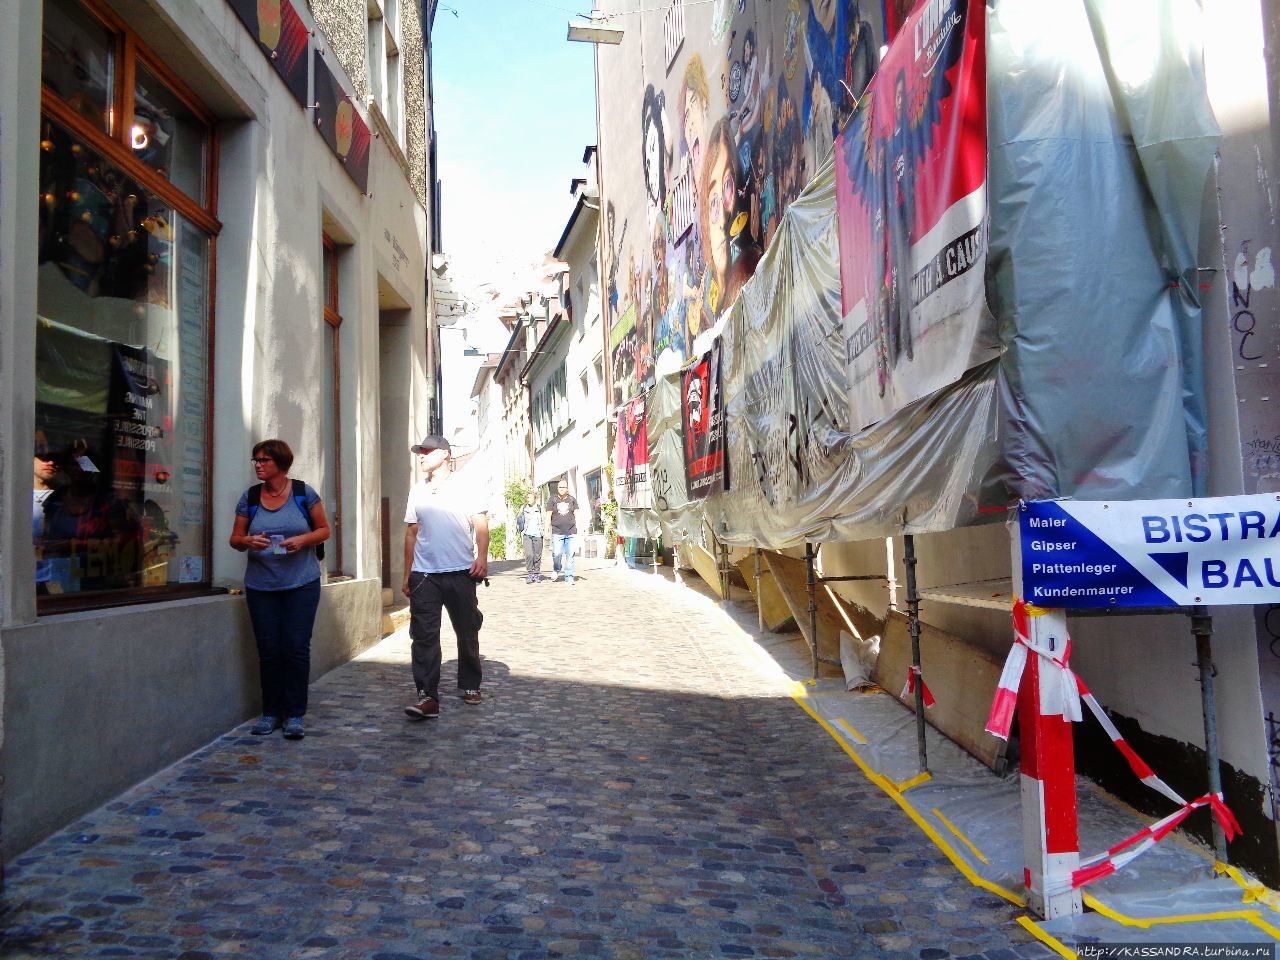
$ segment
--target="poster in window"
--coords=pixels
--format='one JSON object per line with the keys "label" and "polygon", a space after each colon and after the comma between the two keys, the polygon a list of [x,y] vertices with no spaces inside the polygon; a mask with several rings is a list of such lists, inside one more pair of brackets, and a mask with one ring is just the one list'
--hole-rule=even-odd
{"label": "poster in window", "polygon": [[689,500],[702,499],[728,490],[728,464],[726,456],[721,383],[721,359],[720,340],[681,374],[681,405],[686,485]]}
{"label": "poster in window", "polygon": [[615,456],[614,495],[619,507],[626,509],[643,509],[651,507],[652,503],[648,472],[648,460],[645,395],[641,395],[626,403],[619,411]]}
{"label": "poster in window", "polygon": [[[37,399],[36,426],[57,456],[59,472],[55,491],[45,499],[37,549],[49,572],[44,584],[48,593],[69,593],[163,585],[169,580],[169,567],[178,537],[171,526],[176,505],[169,437],[172,433],[172,386],[169,364],[147,349],[111,341],[46,319],[38,329],[37,374],[59,365],[82,370],[87,376],[52,378],[55,388],[45,393],[57,402]],[[90,384],[95,373],[99,387],[74,390],[74,383]],[[102,391],[104,369],[109,372]]]}
{"label": "poster in window", "polygon": [[368,193],[368,172],[370,141],[370,130],[356,109],[353,100],[346,93],[320,51],[316,50],[313,56],[315,67],[316,124],[326,143],[343,164],[346,171],[363,193]]}
{"label": "poster in window", "polygon": [[229,0],[233,10],[249,32],[255,37],[262,51],[300,105],[308,106],[308,60],[307,55],[310,34],[290,0]]}

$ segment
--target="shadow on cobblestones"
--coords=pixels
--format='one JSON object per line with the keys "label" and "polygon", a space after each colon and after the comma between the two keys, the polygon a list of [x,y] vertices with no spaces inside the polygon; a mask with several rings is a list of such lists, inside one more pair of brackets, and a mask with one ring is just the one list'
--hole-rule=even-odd
{"label": "shadow on cobblestones", "polygon": [[598,566],[575,584],[526,585],[521,573],[496,569],[484,605],[485,703],[477,709],[450,695],[455,663],[446,652],[441,719],[411,724],[400,711],[411,695],[405,630],[314,684],[307,739],[255,738],[239,727],[10,863],[0,931],[0,956],[339,958],[764,957],[1035,957],[1052,955],[1015,924],[1019,910],[970,885],[787,695],[699,595],[620,570]]}

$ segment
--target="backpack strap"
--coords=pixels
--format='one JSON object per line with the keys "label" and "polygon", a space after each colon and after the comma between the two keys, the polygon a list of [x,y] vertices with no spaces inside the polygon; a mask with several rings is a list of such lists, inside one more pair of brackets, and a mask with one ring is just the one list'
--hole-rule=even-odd
{"label": "backpack strap", "polygon": [[310,528],[314,531],[314,526],[306,502],[306,489],[304,481],[295,477],[292,481],[292,498],[305,518]]}
{"label": "backpack strap", "polygon": [[249,513],[248,517],[250,524],[260,507],[263,484],[259,483],[250,487],[247,492],[247,500]]}
{"label": "backpack strap", "polygon": [[[295,478],[292,481],[292,498],[305,518],[309,528],[315,530],[314,524],[306,500],[306,485],[301,479]],[[323,542],[314,546],[316,558],[323,561],[325,557],[325,551]]]}

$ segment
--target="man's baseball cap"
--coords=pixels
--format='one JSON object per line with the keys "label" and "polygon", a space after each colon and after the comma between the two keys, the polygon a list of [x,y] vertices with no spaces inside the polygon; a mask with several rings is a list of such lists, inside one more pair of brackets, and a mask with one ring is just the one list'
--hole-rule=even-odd
{"label": "man's baseball cap", "polygon": [[428,453],[436,449],[451,450],[449,441],[440,435],[428,435],[418,445],[414,445],[411,449],[413,453],[418,454]]}

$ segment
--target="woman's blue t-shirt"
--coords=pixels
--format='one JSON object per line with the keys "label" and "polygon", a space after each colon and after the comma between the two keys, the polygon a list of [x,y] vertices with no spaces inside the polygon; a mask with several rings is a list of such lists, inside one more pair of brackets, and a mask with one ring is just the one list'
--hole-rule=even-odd
{"label": "woman's blue t-shirt", "polygon": [[[307,547],[292,553],[274,554],[269,550],[260,551],[250,549],[247,553],[247,563],[243,585],[248,589],[274,591],[293,589],[310,583],[320,577],[320,566],[313,547]],[[248,534],[278,535],[286,538],[310,532],[309,513],[305,516],[291,493],[282,506],[273,510],[260,504],[249,525]],[[306,504],[308,511],[321,499],[313,488],[304,484]],[[236,516],[250,517],[247,489],[236,507]]]}

